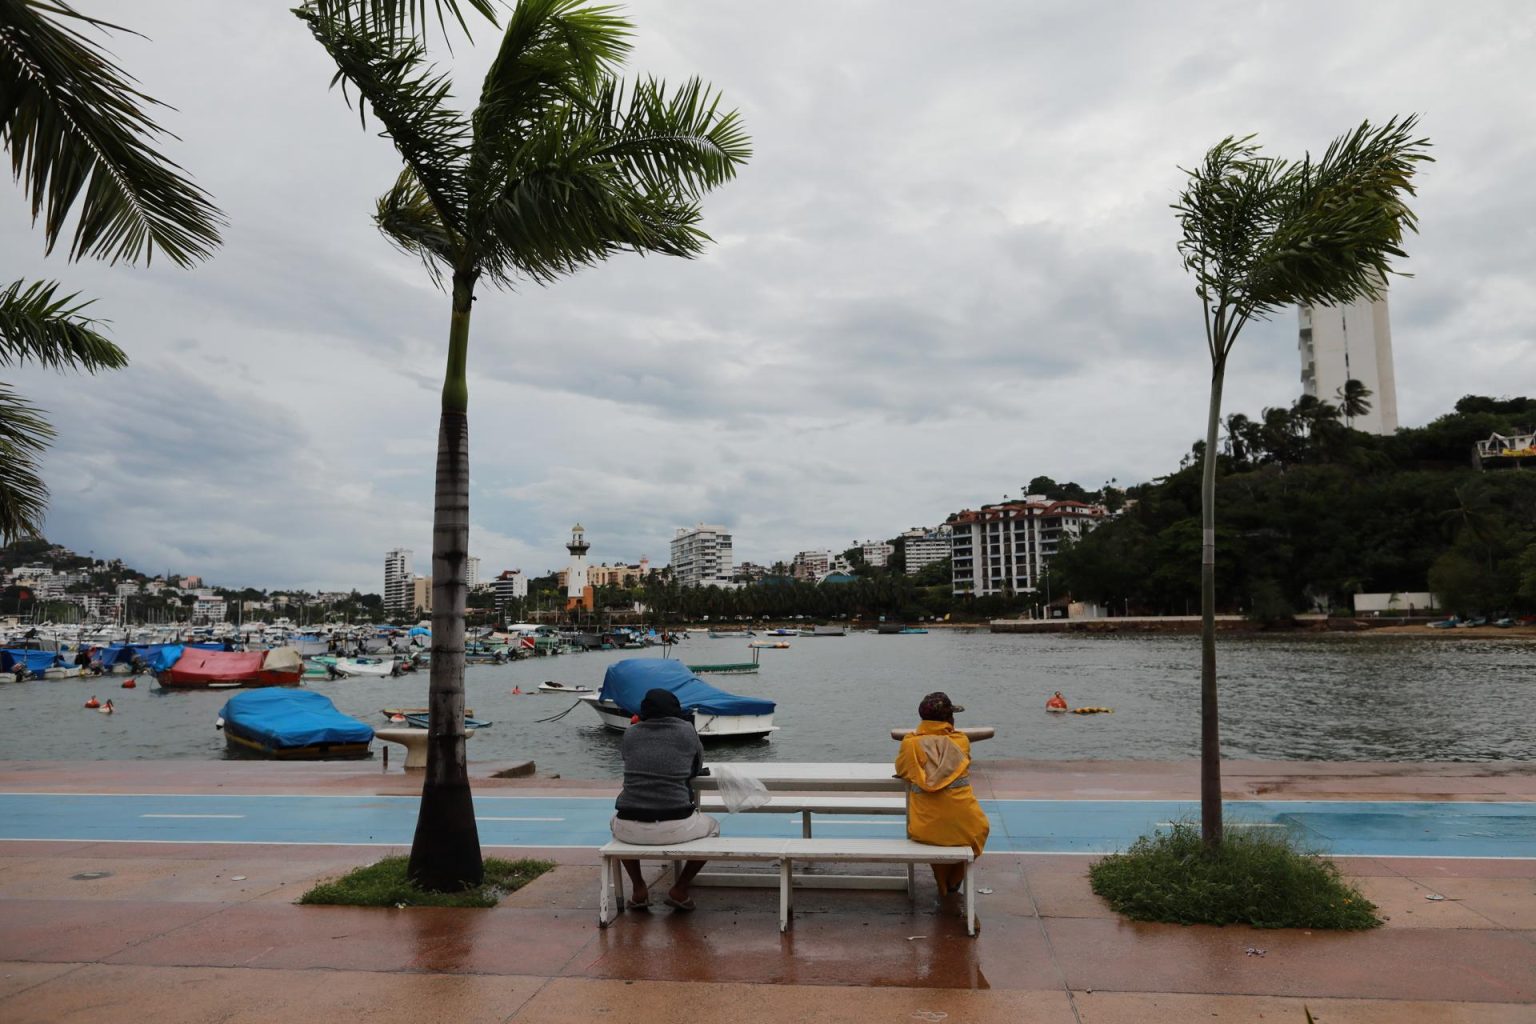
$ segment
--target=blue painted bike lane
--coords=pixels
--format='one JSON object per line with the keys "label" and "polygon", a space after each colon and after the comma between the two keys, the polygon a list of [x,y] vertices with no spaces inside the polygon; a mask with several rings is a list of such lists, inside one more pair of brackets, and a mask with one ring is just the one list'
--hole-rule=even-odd
{"label": "blue painted bike lane", "polygon": [[[0,839],[105,842],[322,844],[406,846],[415,827],[417,797],[369,796],[111,794],[107,795],[0,794]],[[1227,823],[1237,828],[1289,829],[1316,851],[1337,855],[1507,858],[1536,858],[1536,803],[1281,801],[1228,801]],[[1139,836],[1181,820],[1198,821],[1198,803],[1171,801],[996,800],[982,802],[993,824],[988,851],[1030,853],[1104,853],[1124,849]],[[475,803],[482,844],[501,847],[597,847],[608,840],[611,797],[477,797]],[[815,818],[816,834],[829,837],[898,837],[904,833],[901,818],[826,815]],[[723,833],[744,836],[799,836],[799,814],[721,815]]]}

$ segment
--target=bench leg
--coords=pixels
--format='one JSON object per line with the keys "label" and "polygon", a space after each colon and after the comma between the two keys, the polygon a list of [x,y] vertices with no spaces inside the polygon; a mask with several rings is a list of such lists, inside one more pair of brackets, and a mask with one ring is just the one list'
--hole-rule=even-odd
{"label": "bench leg", "polygon": [[780,928],[781,934],[788,931],[792,915],[792,861],[786,857],[780,863]]}
{"label": "bench leg", "polygon": [[812,838],[812,819],[810,810],[802,810],[802,838]]}
{"label": "bench leg", "polygon": [[906,866],[907,882],[907,893],[910,899],[915,899],[915,863],[909,861]]}
{"label": "bench leg", "polygon": [[612,902],[613,896],[612,879],[612,869],[617,863],[616,858],[603,857],[599,873],[599,888],[598,923],[600,928],[606,928],[616,915],[613,911]]}
{"label": "bench leg", "polygon": [[965,863],[964,885],[966,901],[967,934],[973,938],[976,934],[975,897],[976,882],[975,867],[975,861],[973,860]]}

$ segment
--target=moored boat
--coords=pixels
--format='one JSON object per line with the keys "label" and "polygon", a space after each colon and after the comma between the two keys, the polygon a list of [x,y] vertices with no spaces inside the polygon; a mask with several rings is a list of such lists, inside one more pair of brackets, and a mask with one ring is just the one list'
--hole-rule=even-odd
{"label": "moored boat", "polygon": [[547,693],[589,693],[593,692],[590,687],[568,684],[555,681],[546,681],[537,687],[538,692]]}
{"label": "moored boat", "polygon": [[366,757],[375,731],[365,723],[339,712],[328,698],[312,691],[263,689],[234,695],[221,709],[216,726],[223,729],[228,747],[233,750],[282,759],[320,759]]}
{"label": "moored boat", "polygon": [[303,661],[292,648],[279,648],[268,651],[239,652],[206,650],[188,647],[167,667],[157,671],[156,676],[162,688],[199,688],[229,686],[258,686],[295,685],[299,683],[303,672]]}
{"label": "moored boat", "polygon": [[334,659],[333,666],[336,672],[344,676],[359,676],[380,678],[389,676],[393,673],[396,663],[394,657],[359,657],[351,658],[339,657]]}
{"label": "moored boat", "polygon": [[767,736],[779,728],[773,724],[774,702],[760,698],[740,696],[719,689],[699,678],[680,662],[669,659],[628,659],[611,664],[606,671],[602,687],[597,693],[578,695],[578,699],[592,708],[606,728],[622,732],[628,728],[646,693],[652,689],[665,689],[675,694],[684,709],[692,716],[694,727],[702,740],[725,739],[747,739]]}

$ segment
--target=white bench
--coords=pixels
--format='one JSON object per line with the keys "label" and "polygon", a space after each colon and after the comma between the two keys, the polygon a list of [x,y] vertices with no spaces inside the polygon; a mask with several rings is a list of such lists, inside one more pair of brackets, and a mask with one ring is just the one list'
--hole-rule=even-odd
{"label": "white bench", "polygon": [[931,846],[904,839],[846,839],[713,837],[675,845],[649,846],[611,841],[600,849],[600,861],[598,925],[606,928],[624,907],[624,879],[621,861],[629,859],[677,861],[690,860],[773,861],[779,862],[780,932],[787,931],[792,918],[793,866],[795,862],[899,863],[907,865],[910,880],[913,866],[919,863],[964,863],[967,934],[977,934],[974,901],[976,882],[973,851],[968,847]]}

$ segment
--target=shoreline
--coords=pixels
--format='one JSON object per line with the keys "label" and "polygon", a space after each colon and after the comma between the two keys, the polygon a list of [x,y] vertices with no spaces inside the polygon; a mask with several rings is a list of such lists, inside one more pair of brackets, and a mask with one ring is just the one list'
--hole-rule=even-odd
{"label": "shoreline", "polygon": [[[1219,633],[1288,636],[1319,634],[1362,634],[1465,640],[1511,639],[1536,640],[1536,626],[1496,627],[1492,626],[1434,629],[1427,624],[1435,619],[1423,618],[1404,622],[1399,619],[1324,617],[1298,617],[1289,625],[1265,625],[1240,616],[1216,616],[1216,628]],[[1096,619],[994,620],[986,625],[992,633],[1030,633],[1096,635],[1131,634],[1174,634],[1197,635],[1201,629],[1200,616],[1131,616]]]}

